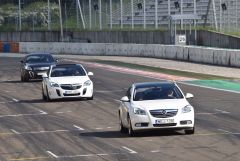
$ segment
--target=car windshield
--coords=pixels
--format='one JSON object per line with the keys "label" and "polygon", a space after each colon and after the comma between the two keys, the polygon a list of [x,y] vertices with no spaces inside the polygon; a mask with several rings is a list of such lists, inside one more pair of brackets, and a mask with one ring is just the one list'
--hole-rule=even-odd
{"label": "car windshield", "polygon": [[40,54],[38,55],[30,55],[26,58],[26,62],[29,63],[50,63],[54,62],[54,60],[52,56],[50,55],[44,54]]}
{"label": "car windshield", "polygon": [[76,65],[73,65],[69,66],[59,66],[53,67],[51,73],[51,77],[58,77],[73,76],[86,76],[86,74],[84,70],[81,66]]}
{"label": "car windshield", "polygon": [[159,85],[157,86],[148,86],[140,87],[136,88],[134,92],[133,99],[135,101],[153,100],[166,99],[179,99],[183,98],[183,96],[179,89],[174,85],[165,85],[161,86]]}

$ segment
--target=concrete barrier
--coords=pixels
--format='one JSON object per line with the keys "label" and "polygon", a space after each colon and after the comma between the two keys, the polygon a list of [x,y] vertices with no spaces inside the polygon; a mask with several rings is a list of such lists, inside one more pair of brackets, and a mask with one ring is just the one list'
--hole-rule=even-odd
{"label": "concrete barrier", "polygon": [[129,56],[148,57],[169,59],[180,60],[192,62],[209,64],[225,66],[240,67],[240,50],[231,50],[211,48],[192,46],[179,46],[171,45],[149,44],[128,44],[106,43],[80,43],[50,42],[46,43],[42,42],[19,42],[19,50],[21,53],[44,52],[48,52],[56,54],[68,54],[91,55],[97,55],[120,56]]}
{"label": "concrete barrier", "polygon": [[230,64],[230,56],[229,52],[228,54],[226,50],[222,49],[216,49],[214,50],[213,51],[214,55],[213,59],[213,63],[214,65],[229,66]]}
{"label": "concrete barrier", "polygon": [[165,48],[165,53],[164,58],[171,59],[177,59],[177,47],[173,45],[166,45]]}

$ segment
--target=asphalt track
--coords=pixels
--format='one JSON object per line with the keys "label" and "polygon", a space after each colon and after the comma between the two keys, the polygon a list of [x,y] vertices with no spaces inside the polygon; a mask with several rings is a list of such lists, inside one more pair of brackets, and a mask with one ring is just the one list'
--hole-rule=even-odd
{"label": "asphalt track", "polygon": [[92,71],[95,75],[91,78],[94,82],[95,93],[94,100],[90,101],[84,100],[76,100],[56,101],[48,103],[44,102],[41,97],[41,81],[25,83],[20,82],[19,67],[19,62],[20,58],[10,58],[2,57],[0,60],[0,161],[9,161],[47,160],[78,161],[103,161],[107,160],[142,161],[205,161],[240,161],[240,102],[239,95],[240,94],[203,88],[181,84],[179,84],[183,91],[193,93],[195,97],[190,102],[195,107],[196,117],[196,133],[193,135],[186,135],[181,131],[177,132],[165,131],[149,132],[140,134],[136,137],[129,137],[118,132],[118,120],[117,113],[119,104],[119,100],[124,94],[129,85],[134,82],[153,81],[157,81],[157,79],[117,72],[104,69],[91,67],[86,66],[87,70]]}

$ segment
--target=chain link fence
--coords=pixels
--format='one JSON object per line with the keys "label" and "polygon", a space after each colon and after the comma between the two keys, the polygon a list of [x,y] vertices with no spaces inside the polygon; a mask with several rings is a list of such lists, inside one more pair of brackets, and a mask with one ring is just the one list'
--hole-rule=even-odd
{"label": "chain link fence", "polygon": [[[0,2],[0,31],[60,31],[62,26],[63,31],[80,31],[85,30],[89,31],[94,30],[145,30],[162,29],[167,31],[170,27],[169,15],[190,14],[196,14],[199,18],[196,23],[198,28],[207,27],[224,32],[239,31],[239,25],[240,17],[238,16],[240,12],[238,9],[240,6],[240,2],[237,0],[10,0],[8,1]],[[181,28],[184,26],[189,29],[189,25],[185,24],[179,25],[185,21],[177,21],[177,27]]]}

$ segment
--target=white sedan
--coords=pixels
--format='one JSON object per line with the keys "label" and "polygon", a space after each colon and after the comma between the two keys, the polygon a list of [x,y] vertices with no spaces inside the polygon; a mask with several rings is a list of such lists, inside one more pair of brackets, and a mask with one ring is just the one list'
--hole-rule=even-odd
{"label": "white sedan", "polygon": [[42,75],[43,79],[42,84],[42,95],[44,100],[49,101],[50,101],[54,99],[69,98],[86,98],[90,100],[94,99],[93,98],[93,83],[90,79],[89,76],[93,75],[92,71],[87,74],[87,73],[83,66],[79,64],[60,64],[51,66],[49,71],[49,75],[45,74]]}
{"label": "white sedan", "polygon": [[132,85],[128,90],[125,96],[121,99],[121,103],[119,109],[119,123],[121,132],[128,132],[129,136],[133,136],[136,131],[148,130],[161,129],[184,130],[186,134],[194,134],[194,109],[186,99],[191,98],[194,96],[188,92],[185,97],[183,93],[180,89],[175,82],[163,81],[161,82],[155,82],[137,83]]}

